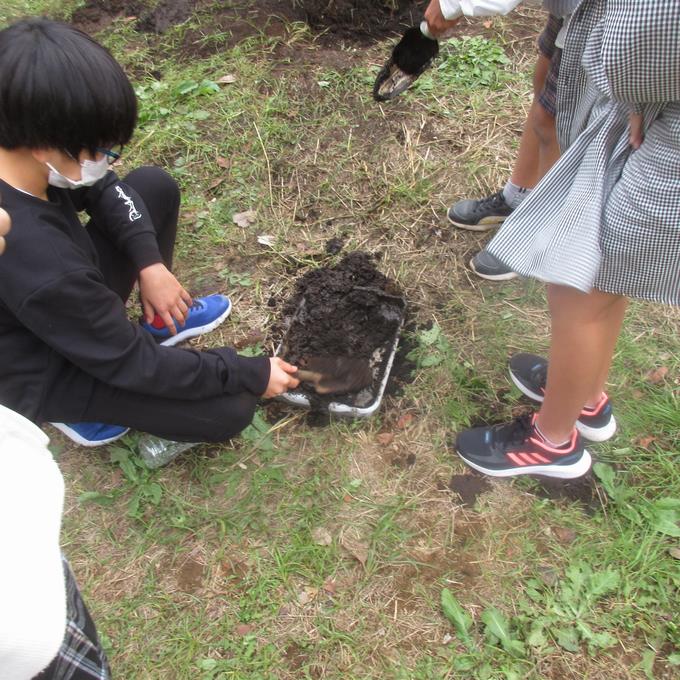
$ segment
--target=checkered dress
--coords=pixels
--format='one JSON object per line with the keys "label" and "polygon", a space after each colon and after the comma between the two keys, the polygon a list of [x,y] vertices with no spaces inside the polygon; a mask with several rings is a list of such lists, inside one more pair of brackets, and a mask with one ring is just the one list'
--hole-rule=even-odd
{"label": "checkered dress", "polygon": [[66,584],[67,612],[66,631],[60,650],[48,667],[36,676],[34,680],[110,680],[110,671],[106,656],[100,644],[95,626],[80,594],[75,578],[67,561],[63,558],[63,565]]}
{"label": "checkered dress", "polygon": [[[664,303],[680,305],[680,0],[584,0],[573,14],[562,57],[557,106],[558,137],[564,155],[507,221],[489,245],[489,251],[519,274],[585,291],[597,290]],[[629,147],[629,114],[635,111],[644,114],[644,142],[637,152]]]}

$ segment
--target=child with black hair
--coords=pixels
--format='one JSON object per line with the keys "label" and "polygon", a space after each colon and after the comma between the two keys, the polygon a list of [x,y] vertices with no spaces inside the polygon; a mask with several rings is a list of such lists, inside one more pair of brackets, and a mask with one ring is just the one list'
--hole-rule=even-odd
{"label": "child with black hair", "polygon": [[[89,446],[114,440],[130,427],[177,441],[225,441],[250,424],[259,396],[272,397],[298,385],[294,367],[277,358],[242,357],[229,347],[199,351],[166,346],[214,328],[230,314],[231,301],[219,295],[193,300],[171,272],[180,198],[176,182],[161,169],[153,167],[136,168],[122,182],[110,168],[132,136],[137,116],[135,94],[124,72],[107,50],[76,28],[40,18],[19,22],[0,32],[0,194],[14,224],[0,265],[0,403],[37,422],[53,422],[78,442]],[[141,324],[129,322],[124,304],[137,281],[146,320]],[[82,209],[91,217],[84,229],[77,215]]]}

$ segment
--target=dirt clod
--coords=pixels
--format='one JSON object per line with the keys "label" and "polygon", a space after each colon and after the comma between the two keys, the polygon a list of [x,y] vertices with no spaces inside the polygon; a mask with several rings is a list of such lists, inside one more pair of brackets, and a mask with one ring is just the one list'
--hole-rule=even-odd
{"label": "dirt clod", "polygon": [[343,249],[344,245],[344,239],[339,237],[335,237],[330,239],[326,242],[325,249],[326,253],[330,255],[335,255],[339,253]]}
{"label": "dirt clod", "polygon": [[452,477],[448,485],[449,490],[453,491],[460,499],[464,507],[473,507],[479,495],[489,490],[491,486],[487,478],[481,476],[470,474],[459,474]]}

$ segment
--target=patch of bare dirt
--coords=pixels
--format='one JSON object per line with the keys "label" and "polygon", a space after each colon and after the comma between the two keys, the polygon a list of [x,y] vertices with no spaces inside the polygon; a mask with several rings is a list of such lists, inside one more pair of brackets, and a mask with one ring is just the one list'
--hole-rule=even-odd
{"label": "patch of bare dirt", "polygon": [[[108,2],[101,0],[90,0],[72,16],[73,22],[85,31],[94,32],[104,29],[112,20],[123,17],[134,21],[138,31],[161,34],[176,25],[183,23],[195,12],[210,12],[210,29],[202,28],[203,38],[210,33],[230,33],[231,39],[227,42],[234,44],[247,37],[263,32],[268,35],[277,34],[287,21],[306,21],[312,30],[322,36],[358,41],[370,40],[396,32],[419,21],[426,4],[425,0],[399,0],[395,3],[354,0],[261,0],[256,3],[239,1],[223,3],[203,2],[191,3],[187,0],[161,0],[153,5],[137,0],[115,0]],[[188,34],[189,42],[199,36]]]}

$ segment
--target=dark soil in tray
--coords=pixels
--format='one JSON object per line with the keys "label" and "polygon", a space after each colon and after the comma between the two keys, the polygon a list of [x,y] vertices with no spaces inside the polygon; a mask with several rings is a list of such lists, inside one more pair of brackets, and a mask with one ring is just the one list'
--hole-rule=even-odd
{"label": "dark soil in tray", "polygon": [[[364,252],[351,252],[335,267],[321,267],[306,274],[297,282],[294,294],[284,306],[282,322],[278,329],[279,335],[284,336],[281,355],[293,363],[304,366],[306,356],[345,356],[371,359],[375,368],[373,390],[374,395],[384,375],[384,367],[404,315],[404,305],[397,285],[377,270],[374,257]],[[302,389],[308,397],[313,395],[316,406],[336,400],[349,405],[359,405],[354,395],[336,395],[320,398],[310,389]]]}

